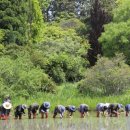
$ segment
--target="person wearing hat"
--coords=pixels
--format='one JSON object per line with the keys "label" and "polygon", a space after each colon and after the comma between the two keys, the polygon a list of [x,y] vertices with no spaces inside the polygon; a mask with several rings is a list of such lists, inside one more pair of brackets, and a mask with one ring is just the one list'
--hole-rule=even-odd
{"label": "person wearing hat", "polygon": [[107,111],[110,104],[108,103],[99,103],[98,105],[97,103],[96,109],[97,113],[97,117],[99,117],[102,112],[103,116],[105,116],[105,112],[109,112]]}
{"label": "person wearing hat", "polygon": [[129,116],[130,108],[130,104],[127,104],[125,107],[126,116]]}
{"label": "person wearing hat", "polygon": [[87,104],[81,104],[78,109],[81,115],[81,118],[84,118],[86,114],[87,116],[88,114],[88,108],[89,108]]}
{"label": "person wearing hat", "polygon": [[0,118],[4,120],[8,119],[10,113],[11,107],[12,109],[12,104],[9,102],[4,102],[0,108],[1,110],[0,114],[1,112]]}
{"label": "person wearing hat", "polygon": [[33,115],[33,119],[36,118],[37,110],[39,109],[39,105],[36,103],[34,103],[28,107],[28,118],[31,119],[31,115]]}
{"label": "person wearing hat", "polygon": [[65,108],[68,112],[69,117],[71,117],[76,110],[76,107],[73,105],[68,105],[70,106],[66,106]]}
{"label": "person wearing hat", "polygon": [[108,108],[108,112],[111,118],[113,116],[118,117],[119,114],[120,116],[119,110],[122,109],[123,109],[123,105],[118,103],[114,104],[110,104]]}
{"label": "person wearing hat", "polygon": [[6,95],[3,101],[4,102],[2,103],[7,102],[11,103],[11,99],[9,95]]}
{"label": "person wearing hat", "polygon": [[53,117],[54,119],[58,113],[60,114],[60,118],[63,118],[63,115],[65,111],[65,107],[63,105],[59,105],[55,107]]}
{"label": "person wearing hat", "polygon": [[50,102],[45,102],[40,106],[39,111],[41,114],[41,118],[44,118],[44,114],[47,119],[48,117],[48,115],[50,106]]}
{"label": "person wearing hat", "polygon": [[24,104],[20,105],[18,105],[15,109],[14,115],[15,113],[15,119],[19,119],[17,118],[22,119],[22,115],[25,114],[24,110],[27,109],[27,106]]}
{"label": "person wearing hat", "polygon": [[128,104],[125,106],[126,116],[129,116],[130,108],[130,104]]}

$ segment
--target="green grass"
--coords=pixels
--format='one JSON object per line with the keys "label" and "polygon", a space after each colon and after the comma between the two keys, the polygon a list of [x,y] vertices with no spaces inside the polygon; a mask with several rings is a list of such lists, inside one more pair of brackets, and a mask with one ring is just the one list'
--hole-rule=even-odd
{"label": "green grass", "polygon": [[129,103],[130,103],[130,96],[129,91],[126,93],[122,95],[116,96],[98,97],[94,97],[92,98],[88,96],[84,96],[79,94],[77,89],[76,88],[76,84],[71,84],[67,83],[60,86],[58,86],[58,89],[56,94],[46,93],[38,93],[36,96],[32,97],[28,98],[30,99],[25,99],[21,97],[17,97],[14,99],[12,99],[12,103],[14,107],[15,106],[21,104],[25,104],[29,105],[35,102],[39,103],[41,105],[44,101],[48,101],[52,104],[51,105],[50,111],[53,111],[55,106],[59,104],[61,104],[65,106],[70,105],[70,104],[74,105],[78,107],[81,103],[84,103],[88,104],[90,109],[93,110],[95,109],[97,103],[103,102],[114,103],[123,103],[121,104],[125,105]]}

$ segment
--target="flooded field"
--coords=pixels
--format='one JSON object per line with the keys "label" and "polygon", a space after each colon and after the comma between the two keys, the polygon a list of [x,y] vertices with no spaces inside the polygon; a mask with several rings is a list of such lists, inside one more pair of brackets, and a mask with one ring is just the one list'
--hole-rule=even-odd
{"label": "flooded field", "polygon": [[104,117],[99,118],[93,117],[89,117],[87,118],[82,119],[80,118],[71,118],[58,119],[60,118],[54,119],[35,119],[27,120],[29,119],[17,120],[0,120],[0,130],[35,130],[130,130],[130,117],[126,118],[127,117],[121,117],[117,118],[113,117],[109,118],[111,117],[102,118]]}

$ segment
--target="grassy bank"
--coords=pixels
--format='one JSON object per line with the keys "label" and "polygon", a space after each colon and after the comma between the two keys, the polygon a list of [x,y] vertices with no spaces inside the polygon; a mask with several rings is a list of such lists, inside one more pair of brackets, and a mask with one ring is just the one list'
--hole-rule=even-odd
{"label": "grassy bank", "polygon": [[92,97],[84,96],[79,94],[77,89],[76,88],[76,84],[69,84],[67,83],[60,86],[58,86],[58,89],[56,94],[46,93],[38,93],[37,96],[31,97],[29,99],[25,99],[21,97],[20,98],[16,97],[15,99],[12,99],[13,106],[15,106],[23,103],[28,105],[33,103],[36,102],[40,104],[41,104],[45,101],[49,101],[51,103],[51,107],[50,111],[53,111],[55,106],[59,104],[61,104],[65,106],[71,104],[72,104],[78,107],[81,103],[85,103],[89,105],[90,109],[93,110],[95,109],[97,103],[104,102],[109,102],[116,103],[118,102],[123,104],[124,105],[128,103],[130,103],[130,96],[129,92],[128,92],[124,94],[119,96],[100,97],[96,97],[90,98]]}

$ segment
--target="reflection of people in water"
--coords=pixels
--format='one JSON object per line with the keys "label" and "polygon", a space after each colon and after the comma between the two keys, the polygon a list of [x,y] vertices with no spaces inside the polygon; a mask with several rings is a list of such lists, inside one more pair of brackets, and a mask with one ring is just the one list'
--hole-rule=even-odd
{"label": "reflection of people in water", "polygon": [[86,104],[81,104],[78,109],[81,115],[81,118],[84,118],[86,114],[87,116],[88,114],[88,105]]}

